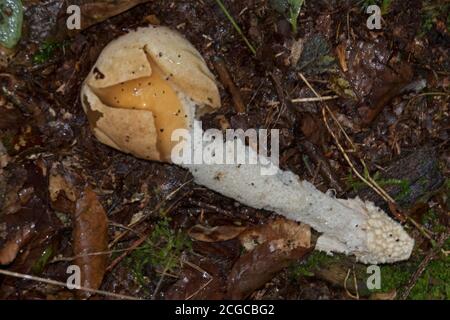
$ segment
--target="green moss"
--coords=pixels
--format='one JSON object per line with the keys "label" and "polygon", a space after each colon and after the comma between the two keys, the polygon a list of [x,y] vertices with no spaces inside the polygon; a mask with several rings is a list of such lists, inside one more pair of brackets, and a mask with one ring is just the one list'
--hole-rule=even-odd
{"label": "green moss", "polygon": [[150,282],[145,271],[150,269],[160,273],[175,273],[179,266],[180,255],[184,251],[191,249],[191,241],[185,234],[179,230],[174,230],[169,226],[170,219],[164,216],[155,226],[148,239],[137,249],[131,254],[127,261],[132,271],[134,277],[137,283],[144,287]]}
{"label": "green moss", "polygon": [[427,213],[423,215],[422,219],[422,223],[425,227],[433,232],[437,233],[441,233],[446,231],[446,227],[444,225],[440,224],[439,217],[438,213],[433,209],[429,209]]}
{"label": "green moss", "polygon": [[[395,197],[395,201],[400,201],[407,197],[411,192],[411,186],[410,182],[406,179],[385,179],[381,178],[381,174],[377,171],[372,178],[380,187],[392,186],[396,186],[400,187],[400,191]],[[367,184],[357,179],[350,173],[346,180],[348,185],[356,192],[362,189],[367,187]],[[370,176],[366,170],[364,173],[364,178],[369,180]]]}
{"label": "green moss", "polygon": [[317,251],[313,251],[308,257],[307,259],[299,263],[295,264],[290,267],[290,277],[293,279],[298,279],[301,277],[309,277],[314,276],[314,270],[324,265],[341,259],[340,255],[336,255],[330,256],[323,252]]}
{"label": "green moss", "polygon": [[[413,300],[432,299],[450,299],[450,257],[446,257],[441,254],[436,260],[431,261],[420,278],[417,281],[408,298]],[[414,258],[412,258],[408,261],[394,264],[381,266],[381,289],[372,292],[390,292],[397,289],[398,294],[403,290],[410,280],[413,275],[417,270],[424,257],[423,255],[418,255]],[[450,240],[447,240],[444,250],[450,250]]]}
{"label": "green moss", "polygon": [[392,292],[394,289],[398,291],[407,284],[417,267],[418,263],[414,261],[407,261],[394,264],[380,266],[381,268],[381,289],[377,290],[373,290],[373,292],[384,292],[382,293]]}
{"label": "green moss", "polygon": [[44,63],[49,60],[55,55],[55,51],[59,48],[63,48],[64,44],[65,43],[60,43],[49,41],[48,41],[41,44],[38,51],[37,52],[33,57],[33,62],[37,64],[41,64]]}
{"label": "green moss", "polygon": [[432,30],[435,25],[438,21],[442,21],[446,23],[448,32],[450,32],[450,14],[448,13],[450,10],[450,4],[436,4],[431,1],[427,0],[422,2],[422,16],[421,29],[419,35],[422,36]]}
{"label": "green moss", "polygon": [[[416,300],[430,299],[435,300],[446,300],[450,299],[450,257],[448,256],[431,262],[423,274],[418,280],[409,297],[409,299]],[[450,247],[448,244],[447,249]]]}

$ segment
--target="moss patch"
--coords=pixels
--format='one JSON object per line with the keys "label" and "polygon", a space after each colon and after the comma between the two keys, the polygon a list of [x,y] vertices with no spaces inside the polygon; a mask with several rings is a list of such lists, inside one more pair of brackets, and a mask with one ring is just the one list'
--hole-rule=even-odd
{"label": "moss patch", "polygon": [[131,269],[136,282],[144,288],[149,284],[148,269],[158,274],[167,273],[176,273],[179,266],[180,255],[184,251],[191,249],[191,242],[184,232],[178,230],[174,230],[169,226],[170,219],[165,217],[157,223],[149,237],[142,245],[131,254],[127,261]]}

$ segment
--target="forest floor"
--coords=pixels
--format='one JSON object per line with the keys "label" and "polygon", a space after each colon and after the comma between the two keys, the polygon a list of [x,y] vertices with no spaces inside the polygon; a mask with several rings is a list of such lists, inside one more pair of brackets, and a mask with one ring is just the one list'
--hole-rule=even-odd
{"label": "forest floor", "polygon": [[[90,299],[116,299],[111,293],[135,298],[177,299],[450,299],[450,179],[450,2],[445,0],[376,1],[336,0],[306,1],[297,16],[291,5],[297,1],[275,0],[222,1],[229,15],[214,0],[128,1],[137,5],[129,9],[120,1],[82,1],[83,31],[68,31],[65,27],[65,0],[30,1],[24,1],[25,17],[22,37],[15,50],[2,50],[0,83],[0,270],[14,273],[0,275],[0,299],[64,299],[86,297],[89,293],[70,290],[42,281],[48,278],[65,284],[69,266],[80,259],[73,253],[105,246],[105,252],[81,260],[91,287],[103,291],[92,295]],[[276,257],[265,251],[247,252],[242,246],[241,232],[253,232],[264,238],[273,224],[290,225],[274,213],[247,207],[194,183],[189,172],[174,165],[140,160],[100,144],[92,134],[79,99],[81,85],[105,45],[122,34],[149,23],[165,25],[177,30],[194,44],[218,79],[222,102],[222,108],[203,119],[203,127],[228,128],[267,128],[280,130],[280,166],[311,182],[322,191],[333,189],[338,197],[360,197],[374,202],[402,224],[416,242],[410,260],[381,266],[381,286],[377,289],[367,288],[368,268],[351,257],[340,255],[331,256],[311,250],[307,255]],[[381,1],[381,30],[368,30],[367,6]],[[354,169],[376,182],[393,200],[390,204],[357,178]],[[218,63],[230,76],[238,92],[231,92],[219,76]],[[105,234],[85,237],[85,226],[106,224]],[[325,104],[314,100],[315,96],[307,84],[328,99]],[[322,111],[326,106],[338,122],[326,119]],[[352,165],[344,159],[338,144],[342,145]],[[253,270],[236,275],[237,264],[243,270]],[[23,279],[20,275],[33,275],[34,281]],[[233,27],[232,20],[242,29],[242,35]]]}

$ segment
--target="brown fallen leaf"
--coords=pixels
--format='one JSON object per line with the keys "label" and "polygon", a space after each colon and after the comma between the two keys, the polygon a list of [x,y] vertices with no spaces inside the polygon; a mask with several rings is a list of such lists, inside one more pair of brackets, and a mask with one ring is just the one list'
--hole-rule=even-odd
{"label": "brown fallen leaf", "polygon": [[302,224],[298,224],[292,221],[285,219],[278,219],[273,222],[266,225],[256,227],[243,233],[240,237],[243,246],[251,250],[240,257],[233,267],[228,278],[228,284],[227,297],[231,299],[244,299],[271,279],[280,271],[287,266],[293,261],[300,259],[312,250],[311,241],[311,231],[309,226]]}
{"label": "brown fallen leaf", "polygon": [[64,192],[65,197],[70,201],[75,202],[77,197],[77,193],[73,186],[68,182],[66,178],[61,175],[52,172],[49,177],[49,194],[51,202],[56,202],[60,193]]}
{"label": "brown fallen leaf", "polygon": [[283,239],[291,241],[293,246],[310,247],[311,245],[311,234],[309,226],[303,224],[299,224],[294,221],[282,218],[279,218],[267,224],[262,225],[258,225],[248,229],[240,234],[239,238],[244,248],[249,251],[253,250],[257,246],[266,242],[274,240]]}
{"label": "brown fallen leaf", "polygon": [[0,248],[0,265],[6,265],[11,263],[16,257],[22,247],[27,243],[28,243],[32,235],[34,229],[32,224],[29,224],[17,231],[12,238],[1,247]]}
{"label": "brown fallen leaf", "polygon": [[300,128],[305,137],[311,142],[317,145],[324,145],[326,138],[326,130],[321,120],[316,116],[312,114],[308,113],[304,113],[301,122]]}
{"label": "brown fallen leaf", "polygon": [[[47,178],[46,177],[47,170],[45,164],[41,163],[40,159],[33,161],[29,161],[12,169],[8,173],[4,181],[5,184],[2,191],[4,194],[4,208],[0,208],[0,265],[11,264],[19,256],[27,255],[30,250],[35,247],[37,243],[57,233],[60,227],[59,220],[49,211],[47,200],[47,195],[45,191]],[[30,264],[34,263],[29,259]]]}
{"label": "brown fallen leaf", "polygon": [[260,245],[252,251],[243,255],[234,265],[228,279],[228,298],[236,300],[245,299],[253,292],[269,281],[280,271],[289,265],[293,261],[300,259],[312,250],[311,248],[300,247],[287,249],[286,243],[283,239],[279,239]]}
{"label": "brown fallen leaf", "polygon": [[343,72],[347,72],[348,71],[348,67],[346,57],[346,45],[342,43],[343,44],[339,44],[336,48],[336,52],[340,66]]}
{"label": "brown fallen leaf", "polygon": [[85,183],[81,176],[72,170],[66,168],[58,163],[54,163],[50,169],[48,185],[48,189],[51,207],[55,210],[67,214],[73,215],[75,212],[76,202],[84,188]]}
{"label": "brown fallen leaf", "polygon": [[220,268],[215,261],[206,258],[202,258],[196,262],[198,266],[191,263],[185,265],[179,277],[179,280],[172,285],[164,294],[165,299],[170,300],[188,300],[192,299],[199,300],[220,300],[224,298],[226,285],[225,280],[221,275],[221,271]]}
{"label": "brown fallen leaf", "polygon": [[149,0],[107,0],[105,1],[83,1],[80,5],[82,16],[82,29],[88,28],[88,27],[124,12],[140,4],[151,1]]}
{"label": "brown fallen leaf", "polygon": [[235,238],[239,236],[243,231],[247,229],[246,227],[231,226],[223,226],[207,227],[200,225],[195,225],[188,231],[188,235],[193,239],[198,241],[209,242],[217,242],[230,240]]}
{"label": "brown fallen leaf", "polygon": [[79,6],[81,15],[81,30],[86,29],[96,24],[118,15],[127,11],[140,4],[152,1],[150,0],[106,0],[102,1],[90,0],[74,0],[67,4],[64,3],[60,5],[60,17],[57,22],[56,28],[59,34],[72,33],[77,32],[77,29],[72,30],[68,30],[66,26],[66,21],[70,15],[66,14],[65,13],[69,5],[75,5]]}
{"label": "brown fallen leaf", "polygon": [[81,193],[81,198],[77,199],[75,216],[73,220],[73,234],[72,232],[74,253],[76,257],[75,264],[79,266],[81,270],[81,285],[93,289],[98,289],[102,282],[107,264],[108,255],[104,254],[99,254],[91,255],[89,254],[103,252],[107,251],[108,245],[107,229],[108,225],[108,220],[105,211],[99,201],[94,191],[88,187]]}

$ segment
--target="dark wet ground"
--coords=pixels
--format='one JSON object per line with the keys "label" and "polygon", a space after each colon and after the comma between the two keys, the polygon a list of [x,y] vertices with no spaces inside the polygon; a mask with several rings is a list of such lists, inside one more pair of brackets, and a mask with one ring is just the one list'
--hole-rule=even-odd
{"label": "dark wet ground", "polygon": [[[358,149],[349,156],[361,172],[360,158],[366,162],[369,170],[404,207],[402,212],[420,222],[432,232],[432,241],[410,223],[406,227],[417,243],[413,262],[429,254],[433,243],[449,230],[449,114],[450,54],[449,6],[447,1],[392,1],[389,12],[383,16],[383,29],[373,33],[365,27],[366,18],[360,1],[308,1],[299,17],[298,34],[294,35],[287,20],[265,0],[223,1],[258,52],[254,56],[213,0],[193,1],[150,1],[77,33],[66,34],[61,26],[63,1],[26,1],[26,31],[9,64],[3,62],[0,80],[2,90],[0,104],[0,159],[0,249],[12,243],[18,244],[12,258],[1,269],[65,281],[70,262],[60,257],[74,257],[73,219],[88,188],[95,192],[109,220],[108,237],[112,254],[90,266],[94,279],[105,273],[99,289],[136,297],[212,299],[228,298],[227,281],[233,266],[243,254],[238,239],[210,242],[189,240],[186,235],[192,226],[250,226],[266,224],[274,218],[272,213],[246,207],[193,183],[188,172],[175,166],[139,160],[101,145],[92,135],[78,97],[81,84],[103,47],[111,40],[131,29],[156,22],[176,29],[186,36],[204,56],[211,70],[216,73],[213,63],[220,56],[239,90],[246,107],[245,114],[237,114],[231,94],[221,86],[222,109],[204,119],[204,127],[276,128],[281,130],[280,152],[281,166],[312,182],[321,190],[335,189],[339,196],[359,195],[388,207],[358,183],[324,124],[320,104],[312,102],[292,103],[290,99],[314,97],[298,74],[302,73],[322,96],[340,95],[327,103]],[[288,267],[269,277],[249,294],[252,299],[345,299],[350,297],[340,282],[319,272],[306,276],[292,271],[308,263],[304,257],[293,256]],[[0,297],[12,299],[57,299],[74,297],[74,292],[42,283],[0,276]],[[63,177],[73,192],[52,199],[49,182],[53,176]],[[352,259],[340,257],[343,266],[336,269],[339,275],[355,265]],[[45,41],[56,44],[49,55],[40,60]],[[351,149],[336,125],[332,127],[347,150]],[[144,243],[144,249],[130,250],[122,260],[123,249]],[[409,285],[409,276],[395,288],[399,293]],[[412,167],[397,175],[386,169],[399,167]],[[125,233],[126,227],[137,216],[145,217]],[[416,264],[408,268],[410,277],[421,267]],[[448,262],[440,251],[436,259]],[[176,246],[166,244],[175,237]],[[424,146],[429,152],[418,152]],[[407,190],[415,185],[413,194]],[[154,236],[158,241],[148,242]]]}

